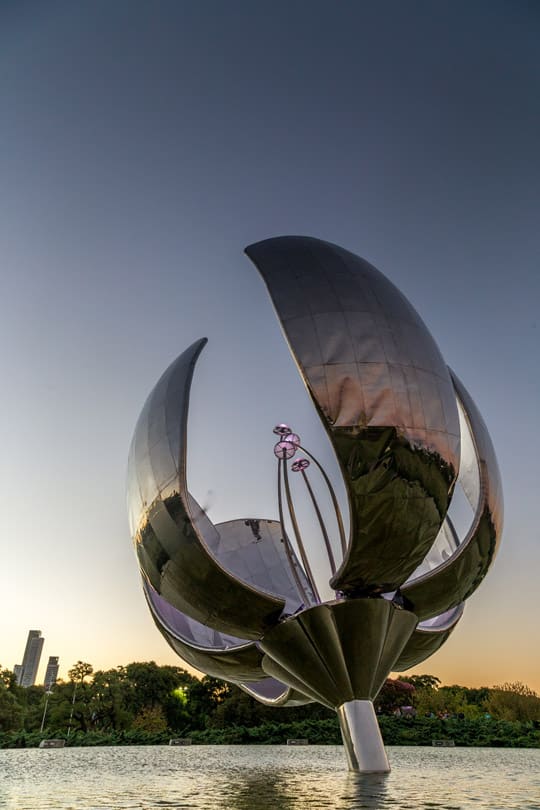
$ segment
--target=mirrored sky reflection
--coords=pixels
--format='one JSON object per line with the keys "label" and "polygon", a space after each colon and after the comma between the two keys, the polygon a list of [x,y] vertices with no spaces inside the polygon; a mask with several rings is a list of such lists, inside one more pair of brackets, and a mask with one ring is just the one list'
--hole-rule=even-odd
{"label": "mirrored sky reflection", "polygon": [[250,8],[245,2],[159,3],[96,0],[93,4],[6,2],[0,8],[0,128],[1,366],[3,385],[1,432],[1,665],[11,667],[21,659],[28,628],[42,629],[45,655],[60,655],[63,674],[79,658],[102,668],[134,660],[177,661],[153,626],[140,589],[125,511],[125,470],[131,433],[147,394],[173,358],[200,336],[210,338],[194,382],[190,416],[189,487],[216,523],[248,515],[277,518],[272,426],[286,420],[327,467],[331,455],[286,347],[260,279],[242,250],[248,244],[273,235],[298,232],[336,242],[371,261],[403,291],[429,326],[444,356],[477,401],[496,446],[505,489],[505,531],[499,557],[449,643],[422,668],[447,681],[475,685],[521,680],[540,690],[540,654],[534,642],[540,546],[535,493],[539,491],[538,258],[540,14],[534,4],[481,0],[434,6],[423,2],[371,4],[285,3]]}

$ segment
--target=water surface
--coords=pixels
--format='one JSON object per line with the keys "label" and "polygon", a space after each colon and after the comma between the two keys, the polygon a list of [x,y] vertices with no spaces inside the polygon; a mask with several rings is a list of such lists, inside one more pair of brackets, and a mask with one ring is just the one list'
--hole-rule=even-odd
{"label": "water surface", "polygon": [[381,808],[388,810],[540,810],[540,749],[492,749],[405,747],[388,747],[393,772],[388,775],[354,775],[347,772],[343,748],[338,746],[193,746],[189,747],[144,746],[136,747],[0,750],[0,809],[19,810],[213,810],[224,808],[232,810],[356,810],[362,808]]}

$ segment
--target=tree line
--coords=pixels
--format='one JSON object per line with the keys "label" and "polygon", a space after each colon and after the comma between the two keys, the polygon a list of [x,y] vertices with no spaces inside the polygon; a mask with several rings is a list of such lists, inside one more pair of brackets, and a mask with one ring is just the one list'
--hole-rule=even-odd
{"label": "tree line", "polygon": [[[61,737],[71,745],[165,743],[169,737],[191,737],[194,742],[229,742],[277,743],[291,736],[305,736],[313,742],[340,743],[336,714],[317,703],[295,708],[266,707],[235,686],[208,676],[199,679],[179,667],[148,662],[135,662],[108,670],[94,670],[91,664],[79,661],[68,671],[68,680],[58,681],[49,693],[41,686],[18,687],[13,673],[0,667],[0,747],[38,744],[43,737]],[[443,686],[434,676],[422,675],[387,681],[374,702],[385,742],[392,744],[426,744],[449,735],[462,745],[515,745],[540,746],[540,697],[525,685],[518,682],[493,687],[469,688],[457,685]]]}

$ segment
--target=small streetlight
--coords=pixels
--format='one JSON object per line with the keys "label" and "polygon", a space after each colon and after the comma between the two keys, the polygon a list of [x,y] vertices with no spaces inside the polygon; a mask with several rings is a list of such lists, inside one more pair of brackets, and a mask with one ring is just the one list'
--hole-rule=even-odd
{"label": "small streetlight", "polygon": [[44,729],[47,710],[50,696],[52,693],[52,688],[45,690],[46,699],[40,728],[40,733],[42,733]]}

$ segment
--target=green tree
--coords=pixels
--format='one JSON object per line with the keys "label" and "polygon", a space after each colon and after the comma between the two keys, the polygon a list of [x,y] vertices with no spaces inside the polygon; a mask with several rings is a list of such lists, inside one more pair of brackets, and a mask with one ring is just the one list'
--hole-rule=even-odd
{"label": "green tree", "polygon": [[[126,686],[125,697],[125,709],[134,716],[139,715],[143,709],[152,708],[158,706],[163,709],[169,728],[176,731],[181,729],[189,723],[187,694],[192,684],[198,681],[181,668],[169,665],[159,666],[152,660],[151,662],[136,662],[129,664],[125,667]],[[177,689],[182,689],[180,694]]]}
{"label": "green tree", "polygon": [[512,682],[493,687],[487,702],[488,710],[496,719],[525,722],[540,722],[540,698],[537,693],[521,682]]}
{"label": "green tree", "polygon": [[13,672],[0,666],[0,731],[7,731],[16,730],[21,727],[23,719],[23,708],[18,698],[18,687],[16,687],[15,677]]}
{"label": "green tree", "polygon": [[55,685],[50,696],[46,720],[46,728],[52,730],[60,736],[66,733],[68,728],[74,693],[74,683],[59,680]]}
{"label": "green tree", "polygon": [[68,734],[72,730],[79,730],[83,732],[87,732],[91,723],[92,711],[91,706],[92,696],[90,685],[86,683],[86,678],[91,678],[93,671],[93,665],[79,660],[67,673],[70,679],[71,693],[71,707],[69,712],[68,729]]}
{"label": "green tree", "polygon": [[439,678],[435,676],[424,674],[420,675],[404,676],[400,678],[400,681],[412,684],[417,691],[424,689],[428,689],[434,690],[438,688],[441,682]]}
{"label": "green tree", "polygon": [[45,697],[44,688],[36,685],[28,687],[19,689],[19,701],[23,711],[23,726],[26,731],[30,731],[39,730],[42,718]]}
{"label": "green tree", "polygon": [[159,706],[155,706],[143,708],[133,721],[132,727],[134,730],[143,731],[149,733],[158,733],[167,731],[167,721],[163,709]]}
{"label": "green tree", "polygon": [[218,705],[224,701],[231,694],[231,686],[226,682],[210,676],[205,676],[199,680],[195,679],[188,685],[186,693],[187,701],[187,706],[191,727],[202,729],[208,725],[209,718],[213,716]]}
{"label": "green tree", "polygon": [[68,672],[70,680],[79,685],[84,684],[86,678],[91,676],[93,673],[93,667],[91,664],[79,660]]}
{"label": "green tree", "polygon": [[10,670],[2,668],[0,664],[0,685],[13,692],[16,686],[16,681],[14,672]]}
{"label": "green tree", "polygon": [[103,730],[124,730],[130,727],[134,715],[126,708],[127,698],[129,690],[129,684],[125,667],[120,666],[114,669],[96,672],[93,677],[90,702],[91,720],[94,727]]}

